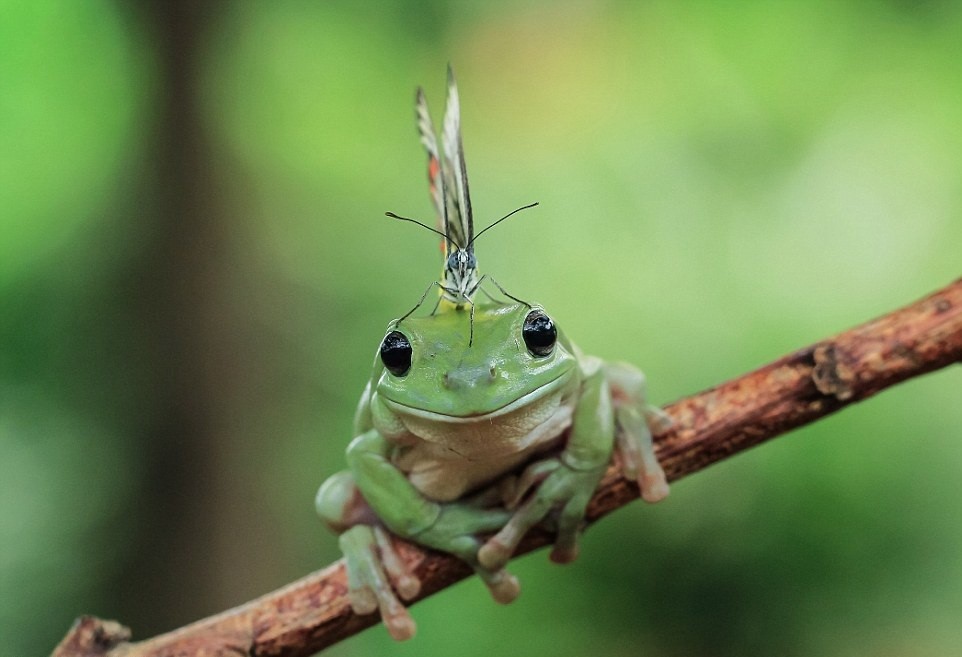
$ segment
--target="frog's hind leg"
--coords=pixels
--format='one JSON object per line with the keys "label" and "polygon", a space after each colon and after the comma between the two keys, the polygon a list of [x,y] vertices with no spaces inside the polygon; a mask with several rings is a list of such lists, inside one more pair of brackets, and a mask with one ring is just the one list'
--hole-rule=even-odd
{"label": "frog's hind leg", "polygon": [[398,640],[404,640],[413,636],[416,628],[414,621],[395,593],[405,600],[413,599],[420,590],[420,583],[394,548],[391,537],[385,529],[379,525],[373,512],[360,494],[349,471],[342,471],[326,480],[318,492],[315,504],[319,515],[332,530],[339,533],[339,544],[346,561],[350,604],[356,614],[370,614],[379,609],[383,621],[392,637]]}
{"label": "frog's hind leg", "polygon": [[660,409],[648,404],[646,400],[646,381],[643,373],[631,365],[621,363],[605,364],[605,376],[611,388],[616,420],[616,447],[621,457],[625,478],[637,480],[643,500],[653,503],[659,501],[668,495],[669,489],[665,475],[654,453],[652,430],[663,431],[671,426],[671,418]]}

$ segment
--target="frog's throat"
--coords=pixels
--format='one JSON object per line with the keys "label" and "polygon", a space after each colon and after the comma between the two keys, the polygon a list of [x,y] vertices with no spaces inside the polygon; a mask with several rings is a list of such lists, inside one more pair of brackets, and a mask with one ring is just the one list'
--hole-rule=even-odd
{"label": "frog's throat", "polygon": [[400,414],[417,417],[433,421],[457,424],[464,423],[487,422],[533,404],[542,398],[556,391],[563,386],[570,380],[573,370],[566,370],[553,380],[525,394],[502,407],[486,413],[460,416],[445,414],[405,405],[386,398],[383,400],[391,409]]}

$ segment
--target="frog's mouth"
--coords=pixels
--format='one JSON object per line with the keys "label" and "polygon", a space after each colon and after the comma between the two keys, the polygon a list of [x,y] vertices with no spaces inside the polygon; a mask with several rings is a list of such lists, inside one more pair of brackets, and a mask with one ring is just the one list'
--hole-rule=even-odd
{"label": "frog's mouth", "polygon": [[413,407],[394,401],[385,397],[384,402],[393,410],[406,416],[437,422],[456,424],[463,423],[490,422],[524,408],[532,409],[536,408],[541,400],[558,391],[570,380],[572,370],[567,370],[554,379],[531,391],[496,409],[479,413],[468,413],[460,415],[454,415]]}

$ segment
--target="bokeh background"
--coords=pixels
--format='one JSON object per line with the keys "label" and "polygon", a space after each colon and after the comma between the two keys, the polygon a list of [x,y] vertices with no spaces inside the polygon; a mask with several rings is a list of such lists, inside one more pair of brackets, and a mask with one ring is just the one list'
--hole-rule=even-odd
{"label": "bokeh background", "polygon": [[[264,593],[337,559],[336,542],[313,515],[317,484],[342,466],[353,410],[385,326],[415,301],[440,266],[434,237],[383,217],[384,210],[431,218],[423,162],[413,123],[413,89],[424,84],[437,121],[443,108],[445,66],[452,62],[460,82],[465,145],[479,224],[536,199],[542,205],[491,231],[478,246],[481,265],[517,296],[541,301],[587,352],[641,364],[658,404],[692,393],[915,299],[962,274],[962,4],[947,2],[309,2],[0,1],[0,654],[46,655],[79,613],[118,618],[143,639]],[[579,563],[559,569],[540,552],[513,563],[525,593],[512,607],[495,606],[477,581],[468,581],[413,608],[421,631],[413,642],[395,646],[379,626],[336,646],[327,654],[466,655],[947,655],[962,644],[962,367],[919,379],[680,482],[661,506],[630,505],[589,531]]]}

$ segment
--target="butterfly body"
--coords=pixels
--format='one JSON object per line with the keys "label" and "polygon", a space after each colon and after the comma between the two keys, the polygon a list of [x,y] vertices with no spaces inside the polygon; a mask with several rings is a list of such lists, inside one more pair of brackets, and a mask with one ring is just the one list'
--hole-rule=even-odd
{"label": "butterfly body", "polygon": [[452,304],[458,309],[473,303],[473,298],[479,286],[480,279],[478,275],[476,258],[472,251],[457,249],[450,253],[446,259],[443,274],[443,283],[439,284],[443,300]]}

